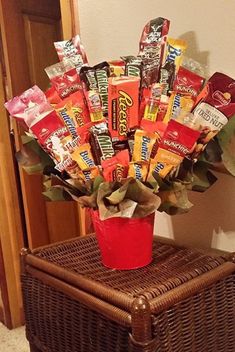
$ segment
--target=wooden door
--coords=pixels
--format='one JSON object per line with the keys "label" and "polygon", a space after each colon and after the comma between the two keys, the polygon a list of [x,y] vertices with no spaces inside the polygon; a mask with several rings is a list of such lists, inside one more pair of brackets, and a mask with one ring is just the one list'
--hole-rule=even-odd
{"label": "wooden door", "polygon": [[[75,23],[77,14],[76,9],[76,1],[58,0],[6,0],[8,1],[1,0],[1,28],[6,69],[6,87],[8,98],[19,94],[36,83],[44,91],[49,85],[49,81],[45,73],[44,68],[58,61],[53,42],[58,40],[62,40],[65,35],[68,40],[76,32],[78,24]],[[33,248],[53,242],[73,237],[79,235],[85,227],[81,223],[81,213],[75,202],[49,202],[45,201],[42,195],[43,188],[42,181],[42,175],[28,175],[20,168],[20,178],[29,247]],[[20,132],[16,125],[14,129],[16,149],[20,147]],[[61,13],[63,14],[61,22]]]}

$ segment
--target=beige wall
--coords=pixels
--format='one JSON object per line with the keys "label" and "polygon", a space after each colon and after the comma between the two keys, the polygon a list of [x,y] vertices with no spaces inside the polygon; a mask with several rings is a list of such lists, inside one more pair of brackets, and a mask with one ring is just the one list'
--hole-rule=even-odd
{"label": "beige wall", "polygon": [[[79,0],[79,11],[82,39],[91,64],[95,64],[104,60],[117,58],[121,55],[136,54],[138,50],[138,43],[143,26],[151,19],[159,16],[168,18],[171,22],[170,36],[175,37],[181,37],[188,41],[187,55],[196,59],[207,66],[208,75],[218,71],[226,73],[235,78],[235,2],[231,0],[160,0]],[[191,194],[190,199],[195,205],[189,214],[173,217],[158,213],[156,215],[155,233],[168,237],[175,237],[179,243],[208,247],[212,247],[227,250],[235,250],[235,179],[229,176],[216,174],[220,179],[206,194]]]}

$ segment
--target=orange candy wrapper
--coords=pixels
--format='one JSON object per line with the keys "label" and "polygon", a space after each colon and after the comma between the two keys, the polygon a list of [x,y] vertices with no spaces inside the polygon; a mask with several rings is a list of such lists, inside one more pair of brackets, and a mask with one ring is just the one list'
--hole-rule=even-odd
{"label": "orange candy wrapper", "polygon": [[114,156],[113,157],[103,161],[101,164],[103,169],[103,175],[106,181],[109,182],[116,181],[120,182],[123,179],[127,177],[129,162],[129,152],[127,149],[119,152]]}
{"label": "orange candy wrapper", "polygon": [[122,140],[127,138],[127,134],[130,129],[134,127],[138,126],[139,122],[138,116],[139,108],[139,93],[140,77],[129,77],[123,76],[121,77],[113,77],[109,78],[108,99],[108,105],[109,109],[108,114],[109,131],[113,140]]}

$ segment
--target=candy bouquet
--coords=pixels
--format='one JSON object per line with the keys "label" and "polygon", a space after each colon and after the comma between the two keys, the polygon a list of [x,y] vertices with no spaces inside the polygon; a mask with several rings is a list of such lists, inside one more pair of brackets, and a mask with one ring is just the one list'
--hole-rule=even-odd
{"label": "candy bouquet", "polygon": [[5,104],[8,111],[26,130],[22,140],[22,150],[17,153],[17,159],[27,172],[43,172],[45,176],[45,196],[49,199],[76,199],[82,206],[99,210],[99,218],[103,220],[115,217],[136,218],[146,217],[157,209],[172,214],[187,212],[193,204],[188,200],[188,190],[204,191],[215,182],[216,178],[210,170],[214,166],[223,162],[225,167],[234,175],[234,138],[235,90],[235,81],[226,75],[216,72],[207,81],[202,66],[184,55],[187,45],[185,41],[168,37],[169,21],[163,18],[155,18],[144,27],[140,40],[138,55],[123,56],[115,61],[103,62],[92,67],[89,66],[85,51],[78,35],[70,40],[54,43],[60,62],[45,69],[51,83],[50,88],[45,92],[34,86]]}

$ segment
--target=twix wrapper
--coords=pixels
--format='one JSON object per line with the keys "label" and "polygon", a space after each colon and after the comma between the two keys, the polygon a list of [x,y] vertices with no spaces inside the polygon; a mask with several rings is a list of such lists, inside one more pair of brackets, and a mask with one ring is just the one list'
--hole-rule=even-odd
{"label": "twix wrapper", "polygon": [[114,141],[115,140],[122,140],[127,138],[127,134],[129,130],[139,125],[138,113],[139,107],[139,91],[140,77],[129,77],[123,76],[121,77],[113,77],[109,78],[108,99],[108,103],[109,109],[108,116],[109,130]]}

